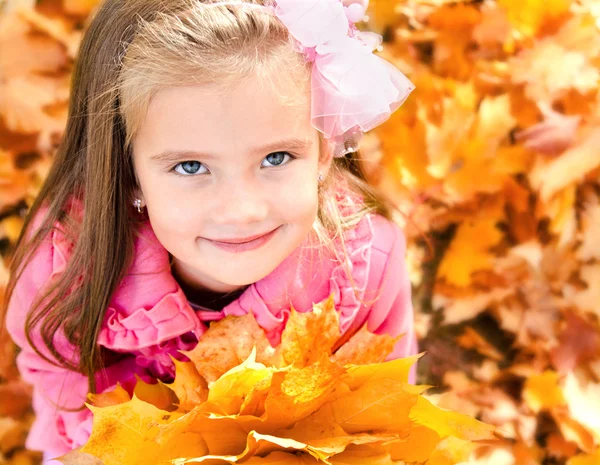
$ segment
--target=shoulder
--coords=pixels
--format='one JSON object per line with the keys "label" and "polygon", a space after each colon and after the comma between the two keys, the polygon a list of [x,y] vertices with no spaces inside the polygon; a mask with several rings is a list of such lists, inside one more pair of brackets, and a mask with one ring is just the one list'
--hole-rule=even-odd
{"label": "shoulder", "polygon": [[[405,264],[406,242],[402,229],[394,222],[378,214],[367,214],[356,227],[356,236],[359,240],[349,241],[348,256],[363,258],[367,263],[367,268],[364,278],[364,293],[367,301],[370,293],[376,290],[378,299],[385,299],[386,295],[395,293],[398,286],[403,285],[403,280],[405,273]],[[353,277],[360,280],[362,276],[355,276],[361,269],[353,266]],[[360,250],[360,255],[356,252]]]}
{"label": "shoulder", "polygon": [[[345,242],[349,242],[350,248],[363,248],[368,247],[370,252],[376,256],[372,258],[380,259],[388,257],[395,254],[402,254],[405,248],[405,240],[404,235],[401,229],[396,223],[380,214],[379,213],[367,213],[352,227],[347,229],[344,234]],[[359,212],[359,210],[365,207],[362,196],[349,190],[349,188],[341,186],[336,193],[336,201],[343,215],[353,215]]]}
{"label": "shoulder", "polygon": [[[353,227],[346,230],[344,234],[344,241],[339,243],[336,252],[338,258],[331,272],[329,293],[333,294],[336,307],[340,312],[341,331],[351,330],[362,324],[367,317],[378,319],[370,313],[382,313],[377,309],[381,308],[380,301],[384,302],[397,292],[403,275],[405,244],[404,236],[400,228],[393,222],[378,214],[370,213],[361,218]],[[385,276],[392,276],[391,281]]]}
{"label": "shoulder", "polygon": [[[22,348],[27,344],[27,338],[25,332],[25,322],[36,301],[49,287],[53,282],[64,270],[73,250],[74,244],[62,223],[56,221],[41,238],[35,246],[33,253],[25,255],[24,261],[11,279],[16,279],[13,286],[6,312],[6,327],[14,342]],[[40,208],[31,220],[23,247],[31,248],[32,244],[28,243],[34,235],[42,228],[47,216],[47,208]],[[35,331],[31,333],[32,339],[37,347],[43,347],[39,334]]]}
{"label": "shoulder", "polygon": [[394,222],[378,214],[369,214],[364,219],[370,222],[372,233],[372,248],[388,256],[393,253],[398,251],[397,248],[404,249],[406,243],[404,234],[401,228]]}
{"label": "shoulder", "polygon": [[406,240],[403,232],[397,224],[390,220],[379,215],[369,215],[365,219],[370,222],[372,231],[371,246],[371,264],[369,276],[370,284],[374,285],[381,281],[381,277],[388,268],[396,269],[403,265],[406,251]]}

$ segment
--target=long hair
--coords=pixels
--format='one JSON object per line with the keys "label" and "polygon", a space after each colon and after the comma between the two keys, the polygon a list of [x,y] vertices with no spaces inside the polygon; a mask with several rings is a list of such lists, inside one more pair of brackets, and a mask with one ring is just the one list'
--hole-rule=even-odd
{"label": "long hair", "polygon": [[[137,183],[132,162],[131,143],[142,121],[151,98],[162,88],[184,85],[219,84],[225,88],[249,73],[255,73],[270,85],[277,86],[277,70],[286,69],[298,76],[298,82],[310,82],[310,64],[291,46],[287,29],[274,17],[251,8],[220,7],[203,8],[198,0],[106,0],[96,11],[83,38],[72,78],[67,126],[52,167],[38,196],[28,214],[10,266],[11,274],[2,311],[4,315],[18,279],[39,246],[58,225],[73,245],[66,269],[40,293],[28,314],[25,329],[29,343],[33,346],[31,333],[38,330],[51,358],[34,349],[47,360],[88,376],[90,392],[96,392],[95,375],[102,367],[102,359],[97,341],[106,310],[133,257],[134,236],[140,219],[131,206]],[[316,229],[319,238],[341,237],[343,230],[353,225],[369,211],[389,216],[389,208],[376,191],[365,182],[356,154],[335,160],[321,191]],[[342,215],[331,191],[341,180],[365,199],[364,206],[350,216]],[[76,359],[66,359],[53,344],[53,335],[61,330],[69,342],[79,349]],[[72,198],[82,205],[82,211],[68,207]],[[299,93],[297,98],[307,98],[306,93]]]}

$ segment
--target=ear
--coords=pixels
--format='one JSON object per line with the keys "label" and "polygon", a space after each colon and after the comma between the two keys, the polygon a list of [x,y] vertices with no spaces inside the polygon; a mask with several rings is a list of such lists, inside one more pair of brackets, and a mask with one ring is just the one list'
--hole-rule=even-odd
{"label": "ear", "polygon": [[320,174],[321,174],[326,178],[332,163],[334,150],[334,145],[327,139],[323,137],[320,137],[320,154],[318,170]]}
{"label": "ear", "polygon": [[136,199],[140,199],[142,202],[141,206],[145,206],[146,205],[145,198],[140,188],[138,187],[133,190],[133,197],[131,200],[132,204]]}

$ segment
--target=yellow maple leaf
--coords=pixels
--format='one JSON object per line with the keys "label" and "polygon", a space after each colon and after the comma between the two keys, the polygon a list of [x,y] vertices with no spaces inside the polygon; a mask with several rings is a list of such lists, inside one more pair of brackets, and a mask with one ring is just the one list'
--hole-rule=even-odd
{"label": "yellow maple leaf", "polygon": [[343,452],[351,445],[378,444],[385,446],[391,441],[397,440],[397,435],[392,433],[387,433],[349,434],[334,421],[332,405],[326,404],[316,412],[298,422],[291,428],[279,430],[274,433],[275,435],[293,439],[311,446],[313,450],[323,455],[325,459],[330,456]]}
{"label": "yellow maple leaf", "polygon": [[543,409],[551,409],[565,404],[565,400],[561,389],[559,385],[559,377],[557,373],[547,369],[545,372],[539,375],[530,376],[526,381],[523,393],[523,397],[528,406],[537,413]]}
{"label": "yellow maple leaf", "polygon": [[438,269],[438,276],[459,287],[469,286],[471,280],[471,276],[475,271],[492,269],[495,255],[489,250],[502,240],[503,235],[497,227],[497,223],[503,218],[503,213],[500,205],[493,205],[483,209],[472,217],[460,224],[452,241]]}
{"label": "yellow maple leaf", "polygon": [[396,380],[383,378],[373,381],[367,381],[357,389],[335,400],[332,404],[333,415],[336,422],[348,433],[355,434],[374,430],[401,431],[410,425],[408,414],[410,410],[416,402],[418,395],[405,389],[406,385]]}
{"label": "yellow maple leaf", "polygon": [[195,447],[205,447],[201,454],[184,453],[184,450],[179,451],[179,457],[194,458],[202,457],[206,455],[216,455],[223,456],[240,454],[245,449],[249,432],[261,425],[260,419],[234,416],[221,416],[210,412],[212,405],[204,402],[188,413],[178,418],[161,428],[161,432],[156,439],[159,444],[167,444],[175,438],[187,433],[194,434]]}
{"label": "yellow maple leaf", "polygon": [[598,449],[594,452],[589,454],[582,454],[572,457],[567,461],[566,465],[595,465],[600,463],[600,449]]}
{"label": "yellow maple leaf", "polygon": [[[409,369],[420,356],[378,363],[360,363],[384,359],[392,347],[394,338],[359,333],[349,340],[343,366],[333,355],[333,347],[339,338],[337,312],[329,299],[320,305],[313,316],[292,312],[290,329],[295,335],[287,334],[275,354],[269,351],[270,366],[257,361],[258,351],[254,346],[246,359],[219,375],[223,368],[233,363],[253,343],[265,341],[250,317],[232,317],[213,324],[207,333],[207,341],[200,350],[191,352],[193,363],[176,362],[176,380],[172,385],[138,383],[132,400],[120,387],[109,393],[92,396],[95,403],[106,407],[91,406],[94,417],[93,432],[86,445],[60,459],[67,464],[80,464],[95,458],[105,465],[211,463],[292,463],[315,460],[332,464],[373,463],[394,464],[411,457],[441,454],[445,457],[455,449],[444,447],[444,438],[478,439],[482,435],[480,423],[442,410],[430,404],[422,404],[421,396],[426,387],[407,384]],[[247,337],[231,340],[223,338],[223,331],[237,326],[251,331]],[[201,357],[222,353],[223,345],[233,353],[226,356],[217,356],[210,366]],[[374,348],[365,356],[356,349],[371,340]],[[427,447],[427,454],[410,452],[406,440],[414,447]],[[314,334],[324,335],[325,341],[314,343]],[[200,379],[200,392],[193,391],[193,384]],[[207,383],[202,374],[214,379]]]}
{"label": "yellow maple leaf", "polygon": [[175,379],[173,383],[168,386],[177,397],[180,410],[189,411],[196,405],[200,404],[206,400],[208,392],[208,387],[205,379],[197,371],[194,364],[190,362],[181,362],[173,358],[176,370]]}
{"label": "yellow maple leaf", "polygon": [[369,18],[369,27],[373,30],[382,33],[389,24],[393,23],[397,13],[397,3],[392,0],[370,0],[368,12]]}
{"label": "yellow maple leaf", "polygon": [[134,391],[134,395],[137,399],[155,406],[159,409],[169,411],[176,410],[177,397],[173,391],[166,385],[159,381],[153,384],[146,383],[139,379],[138,378]]}
{"label": "yellow maple leaf", "polygon": [[508,175],[496,169],[496,161],[495,154],[488,156],[488,141],[475,137],[467,139],[457,148],[454,169],[444,177],[444,196],[450,204],[457,204],[467,202],[474,199],[479,194],[493,194],[501,191],[507,181]]}
{"label": "yellow maple leaf", "polygon": [[494,439],[494,427],[463,414],[441,409],[433,404],[423,396],[416,397],[415,405],[410,409],[410,419],[419,425],[427,427],[433,430],[443,438],[452,437],[467,441],[473,441],[489,439]]}
{"label": "yellow maple leaf", "polygon": [[265,400],[265,412],[263,417],[270,427],[277,429],[292,425],[296,422],[316,411],[329,400],[336,390],[340,388],[340,376],[343,371],[342,367],[330,361],[328,356],[323,356],[321,360],[309,366],[300,369],[292,368],[287,372],[274,373],[270,390]]}
{"label": "yellow maple leaf", "polygon": [[369,380],[374,381],[382,379],[389,379],[398,381],[402,383],[408,383],[409,373],[411,368],[414,364],[423,354],[421,354],[381,363],[373,363],[362,365],[346,365],[346,372],[341,378],[351,390],[353,390],[364,384]]}
{"label": "yellow maple leaf", "polygon": [[426,189],[434,185],[437,181],[427,170],[427,160],[423,155],[426,151],[426,130],[425,123],[419,119],[411,125],[407,124],[401,117],[395,117],[398,113],[394,113],[390,119],[381,129],[379,133],[381,138],[383,155],[382,164],[384,169],[382,175],[391,177],[387,191],[391,192],[395,189],[399,189],[403,186],[408,189],[416,191]]}
{"label": "yellow maple leaf", "polygon": [[420,425],[411,425],[401,439],[396,439],[387,443],[384,447],[390,453],[390,457],[394,460],[402,460],[406,462],[425,462],[432,457],[431,455],[438,445],[441,439],[438,433],[431,429]]}
{"label": "yellow maple leaf", "polygon": [[[454,164],[461,147],[468,138],[472,126],[476,120],[475,110],[477,103],[477,96],[473,83],[456,84],[452,98],[444,97],[440,103],[443,111],[440,123],[430,123],[426,125],[427,156],[429,160],[428,172],[436,178],[444,178],[454,168]],[[425,108],[420,108],[420,118],[424,121],[428,120]]]}
{"label": "yellow maple leaf", "polygon": [[232,415],[239,414],[245,400],[253,390],[256,384],[263,383],[269,386],[273,375],[273,371],[262,364],[255,361],[256,354],[254,350],[248,359],[238,366],[231,369],[217,380],[210,385],[207,401],[220,409],[223,415]]}
{"label": "yellow maple leaf", "polygon": [[405,462],[401,461],[396,461],[392,460],[390,454],[386,451],[379,448],[362,446],[350,449],[333,457],[328,461],[333,465],[395,465],[393,464],[401,465]]}
{"label": "yellow maple leaf", "polygon": [[280,451],[271,453],[264,457],[252,457],[243,463],[250,465],[317,465],[323,463],[307,453],[288,453]]}
{"label": "yellow maple leaf", "polygon": [[427,465],[450,465],[465,462],[470,458],[470,456],[477,446],[473,443],[453,436],[449,436],[439,443],[433,451],[427,461]]}
{"label": "yellow maple leaf", "polygon": [[506,10],[508,18],[515,28],[523,35],[527,37],[531,37],[537,35],[541,28],[548,22],[559,18],[568,13],[572,0],[498,0],[498,5]]}
{"label": "yellow maple leaf", "polygon": [[[329,354],[337,341],[340,339],[339,320],[338,314],[334,309],[333,294],[322,303],[313,306],[313,311],[301,313],[292,308],[290,315],[283,332],[279,349],[282,365],[296,365],[300,367],[304,367],[316,362],[325,354]],[[315,337],[318,333],[319,337]]]}
{"label": "yellow maple leaf", "polygon": [[104,407],[121,404],[127,402],[131,400],[129,393],[119,384],[113,390],[102,393],[89,393],[88,398],[93,406],[98,407]]}
{"label": "yellow maple leaf", "polygon": [[90,439],[79,451],[69,454],[63,458],[63,464],[77,463],[77,452],[94,455],[106,465],[126,463],[134,458],[137,463],[157,463],[157,459],[161,454],[161,447],[154,440],[160,431],[160,425],[164,425],[171,421],[173,414],[159,409],[154,406],[143,401],[134,396],[131,400],[125,403],[100,408],[91,406],[89,407],[93,414],[93,429]]}

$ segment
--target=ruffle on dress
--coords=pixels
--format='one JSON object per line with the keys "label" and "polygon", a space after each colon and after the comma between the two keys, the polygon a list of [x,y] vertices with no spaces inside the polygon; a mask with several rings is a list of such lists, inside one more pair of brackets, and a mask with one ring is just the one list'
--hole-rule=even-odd
{"label": "ruffle on dress", "polygon": [[177,292],[167,294],[151,308],[139,308],[127,316],[113,307],[109,307],[106,313],[103,326],[99,334],[98,343],[106,348],[117,351],[134,351],[160,345],[164,342],[188,332],[198,330],[200,325],[197,317],[187,302],[183,292],[180,288]]}
{"label": "ruffle on dress", "polygon": [[331,271],[330,286],[330,293],[333,293],[334,304],[340,315],[340,330],[343,335],[357,320],[357,315],[363,306],[363,301],[369,278],[370,269],[371,247],[373,236],[373,230],[370,218],[367,214],[355,228],[347,230],[344,235],[345,245],[348,255],[346,263],[340,263]]}

